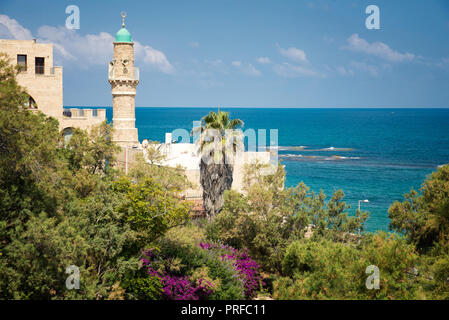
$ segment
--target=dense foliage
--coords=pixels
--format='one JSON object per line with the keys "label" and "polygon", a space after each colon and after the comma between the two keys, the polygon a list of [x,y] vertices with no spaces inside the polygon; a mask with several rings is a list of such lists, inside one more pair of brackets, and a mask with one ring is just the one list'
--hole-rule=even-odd
{"label": "dense foliage", "polygon": [[[230,190],[225,195],[225,206],[214,220],[206,225],[207,238],[241,249],[247,249],[249,254],[256,259],[266,273],[267,288],[275,299],[413,299],[448,298],[449,251],[446,214],[448,194],[449,166],[443,166],[425,181],[421,196],[412,191],[413,201],[408,194],[404,203],[394,203],[391,208],[392,227],[404,234],[363,233],[363,224],[368,216],[367,212],[357,212],[352,216],[347,213],[348,206],[343,202],[343,191],[336,191],[328,200],[322,192],[316,194],[302,183],[293,188],[283,189],[284,172],[281,165],[272,174],[262,173],[265,168],[257,163],[247,168],[244,195]],[[368,289],[365,282],[369,276],[368,266],[376,266],[380,273],[379,289]],[[423,238],[430,247],[423,249]]]}
{"label": "dense foliage", "polygon": [[[169,229],[185,221],[190,210],[190,203],[179,200],[179,182],[184,180],[180,172],[153,170],[143,176],[136,177],[137,169],[127,177],[114,168],[117,147],[111,140],[111,127],[104,123],[88,132],[76,129],[69,142],[65,143],[59,131],[57,121],[42,114],[25,108],[28,96],[15,80],[16,70],[1,56],[0,62],[0,297],[10,299],[55,299],[74,298],[97,299],[116,299],[157,296],[156,291],[142,288],[143,283],[152,283],[157,287],[154,280],[140,277],[140,257],[143,249],[162,236]],[[80,273],[80,290],[67,290],[66,285],[66,268],[71,265],[78,266]]]}
{"label": "dense foliage", "polygon": [[223,261],[230,261],[236,270],[240,275],[244,285],[245,295],[248,298],[254,297],[258,289],[261,289],[264,283],[261,276],[259,266],[252,258],[248,256],[247,252],[233,248],[233,247],[221,244],[209,243],[205,243],[201,242],[200,245],[201,248],[220,256]]}
{"label": "dense foliage", "polygon": [[421,189],[421,194],[414,190],[405,195],[405,202],[396,202],[390,207],[389,212],[391,220],[391,228],[402,233],[406,233],[410,241],[414,243],[420,248],[431,247],[434,243],[445,239],[449,234],[449,164],[441,167],[428,178],[424,183]]}
{"label": "dense foliage", "polygon": [[402,202],[396,202],[389,208],[389,215],[391,219],[391,223],[390,228],[403,234],[409,242],[415,245],[420,254],[419,263],[417,267],[419,274],[418,278],[427,292],[431,292],[430,297],[438,299],[449,299],[449,165],[444,165],[428,177],[423,184],[419,193],[414,190],[404,196],[405,200]]}
{"label": "dense foliage", "polygon": [[[287,249],[282,265],[284,274],[289,275],[288,277],[282,277],[274,283],[274,297],[278,299],[407,299],[415,297],[416,287],[409,277],[408,271],[413,267],[417,257],[412,248],[403,241],[393,236],[388,237],[385,233],[371,236],[358,246],[348,245],[323,239],[316,241],[296,241],[291,243]],[[366,268],[371,265],[376,266],[381,270],[380,290],[368,290],[365,283],[367,277]]]}
{"label": "dense foliage", "polygon": [[247,167],[246,176],[246,195],[230,190],[225,195],[225,204],[223,210],[207,227],[207,234],[210,239],[216,241],[221,241],[237,248],[246,248],[251,256],[262,262],[262,268],[268,272],[281,272],[281,263],[286,248],[291,241],[303,238],[309,225],[314,225],[314,237],[323,237],[337,241],[342,241],[351,237],[350,233],[362,229],[367,214],[358,212],[356,217],[349,216],[345,211],[348,207],[342,201],[344,194],[338,190],[327,202],[324,193],[316,194],[312,192],[302,183],[295,188],[283,189],[283,182],[285,175],[283,167],[279,165],[276,170],[270,174],[260,175],[261,170],[266,166],[255,164]]}
{"label": "dense foliage", "polygon": [[[449,299],[449,165],[442,166],[427,178],[419,192],[412,190],[402,202],[395,202],[390,208],[391,228],[395,233],[364,233],[362,229],[369,213],[357,211],[355,215],[350,215],[342,191],[338,190],[328,197],[322,192],[315,193],[302,183],[292,188],[284,189],[285,172],[283,166],[269,167],[257,163],[247,166],[242,194],[232,190],[225,191],[223,204],[220,198],[228,183],[231,168],[203,167],[202,180],[220,176],[221,186],[211,186],[205,198],[209,213],[208,219],[193,221],[188,220],[193,203],[183,200],[182,192],[191,186],[181,168],[170,168],[159,165],[164,158],[152,144],[148,147],[144,158],[138,157],[127,175],[117,169],[115,156],[119,148],[110,140],[112,128],[105,123],[86,131],[75,129],[69,142],[63,140],[57,120],[25,107],[28,96],[15,80],[16,70],[0,54],[0,299],[257,299],[267,295],[277,299]],[[206,116],[203,127],[223,130],[241,125],[239,121],[231,121],[224,112]],[[70,290],[66,287],[66,267],[75,265],[80,271],[80,289]],[[379,288],[367,288],[369,266],[379,269]]]}
{"label": "dense foliage", "polygon": [[171,229],[158,243],[158,249],[147,251],[147,255],[143,261],[149,275],[159,277],[163,284],[163,290],[162,297],[166,299],[180,300],[189,299],[243,299],[245,282],[234,263],[211,251],[203,249],[200,245],[204,235],[202,229],[191,224],[185,226]]}

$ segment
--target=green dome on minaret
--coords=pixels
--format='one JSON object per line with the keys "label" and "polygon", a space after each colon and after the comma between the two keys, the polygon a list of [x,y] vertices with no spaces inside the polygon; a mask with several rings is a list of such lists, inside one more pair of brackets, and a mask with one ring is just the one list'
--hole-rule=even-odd
{"label": "green dome on minaret", "polygon": [[126,28],[122,27],[116,34],[116,42],[132,42],[131,34],[129,32]]}
{"label": "green dome on minaret", "polygon": [[131,34],[129,32],[125,27],[125,22],[124,22],[126,15],[127,14],[123,12],[121,13],[122,19],[122,27],[116,34],[116,42],[132,42]]}

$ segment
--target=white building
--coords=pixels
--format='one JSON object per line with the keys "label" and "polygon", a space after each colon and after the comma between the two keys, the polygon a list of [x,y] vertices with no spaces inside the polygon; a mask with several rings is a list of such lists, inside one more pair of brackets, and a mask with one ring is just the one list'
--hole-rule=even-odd
{"label": "white building", "polygon": [[[202,198],[202,191],[200,183],[200,155],[198,150],[198,146],[194,143],[173,143],[171,133],[166,133],[165,138],[165,143],[154,145],[166,159],[159,164],[171,167],[181,167],[185,169],[186,176],[194,186],[194,188],[186,191],[185,196],[192,199],[198,198]],[[270,166],[265,173],[273,172],[277,163],[277,150],[272,151],[263,151],[237,152],[234,162],[234,167],[232,189],[241,192],[243,191],[243,182],[245,165],[257,162]],[[145,148],[146,144],[144,140],[142,144],[145,156],[146,155]]]}

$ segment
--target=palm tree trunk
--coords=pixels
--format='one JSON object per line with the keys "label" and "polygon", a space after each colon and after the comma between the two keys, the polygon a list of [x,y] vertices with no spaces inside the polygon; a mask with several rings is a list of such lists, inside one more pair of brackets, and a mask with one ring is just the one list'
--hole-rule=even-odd
{"label": "palm tree trunk", "polygon": [[204,162],[201,158],[200,167],[200,180],[203,190],[203,206],[207,215],[210,219],[220,212],[223,206],[224,198],[224,191],[229,190],[231,187],[233,180],[233,165],[224,163],[225,156],[223,157],[223,161],[217,164],[216,162],[208,163]]}

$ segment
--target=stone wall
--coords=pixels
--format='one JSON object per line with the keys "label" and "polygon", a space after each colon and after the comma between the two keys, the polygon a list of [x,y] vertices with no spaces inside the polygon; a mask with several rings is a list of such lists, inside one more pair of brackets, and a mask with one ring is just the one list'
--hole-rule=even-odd
{"label": "stone wall", "polygon": [[[197,153],[197,147],[195,144],[187,143],[170,143],[166,143],[154,145],[167,159],[160,164],[172,167],[180,166],[185,168],[185,173],[188,179],[194,186],[192,189],[186,190],[185,196],[189,198],[202,198],[202,190],[200,182],[200,172],[199,167],[200,159]],[[234,167],[232,189],[241,192],[243,192],[244,185],[245,165],[257,162],[264,164],[270,165],[271,161],[271,155],[269,151],[264,152],[239,152],[234,159]],[[273,168],[270,167],[264,170],[263,174],[267,174],[272,172]],[[169,134],[167,142],[171,140],[171,136]]]}
{"label": "stone wall", "polygon": [[[25,88],[27,92],[35,102],[38,110],[49,116],[56,118],[59,122],[60,130],[71,127],[76,127],[84,129],[89,129],[92,125],[96,125],[105,120],[105,109],[98,109],[96,118],[92,114],[92,110],[84,110],[86,116],[80,117],[65,117],[63,114],[63,67],[53,66],[53,45],[48,43],[38,43],[34,40],[10,40],[0,39],[0,51],[7,54],[11,64],[17,65],[17,55],[26,55],[27,59],[27,65],[26,70],[22,70],[17,76],[18,83]],[[36,73],[35,62],[35,57],[44,58],[44,66],[42,74]]]}
{"label": "stone wall", "polygon": [[85,109],[71,108],[67,108],[63,110],[71,111],[71,117],[66,116],[62,116],[59,120],[60,124],[60,128],[64,129],[67,128],[74,128],[74,127],[78,128],[87,129],[94,125],[98,125],[106,120],[106,109],[95,109],[97,114],[95,117],[94,113],[94,109]]}

